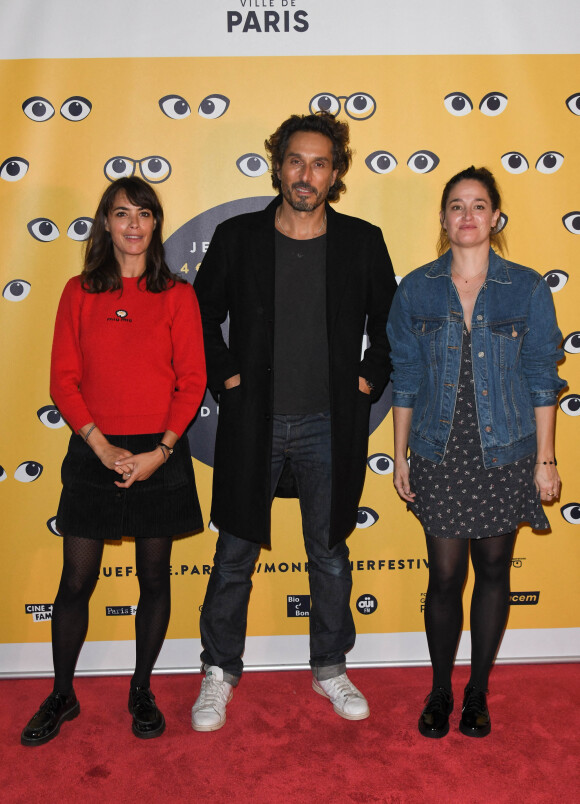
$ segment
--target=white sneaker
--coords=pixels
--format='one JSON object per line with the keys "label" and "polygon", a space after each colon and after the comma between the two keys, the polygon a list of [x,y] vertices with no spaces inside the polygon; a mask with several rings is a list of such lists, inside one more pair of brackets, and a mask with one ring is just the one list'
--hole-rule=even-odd
{"label": "white sneaker", "polygon": [[346,672],[336,677],[326,680],[319,680],[313,677],[312,686],[316,692],[330,700],[336,713],[347,720],[360,720],[369,717],[370,712],[367,700],[348,678]]}
{"label": "white sneaker", "polygon": [[192,709],[192,726],[194,730],[201,732],[207,732],[220,729],[226,723],[226,707],[233,696],[233,689],[231,684],[223,680],[223,670],[216,666],[211,666],[206,671],[205,676],[202,680],[200,693]]}

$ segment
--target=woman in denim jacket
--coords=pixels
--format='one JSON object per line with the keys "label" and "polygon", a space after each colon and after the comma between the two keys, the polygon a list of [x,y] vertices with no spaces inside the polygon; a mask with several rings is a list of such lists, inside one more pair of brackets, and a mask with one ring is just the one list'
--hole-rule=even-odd
{"label": "woman in denim jacket", "polygon": [[[561,491],[554,450],[555,413],[558,393],[566,384],[557,374],[561,337],[549,288],[537,272],[498,257],[491,244],[502,252],[500,196],[491,172],[471,167],[451,178],[443,192],[440,215],[439,259],[410,273],[402,280],[392,306],[387,330],[393,354],[394,486],[425,528],[429,565],[429,582],[425,607],[426,632],[433,669],[433,687],[418,723],[422,735],[439,739],[448,733],[453,703],[451,671],[462,626],[462,591],[467,571],[470,549],[475,578],[471,609],[471,674],[464,696],[460,730],[466,736],[483,737],[492,729],[486,698],[488,677],[506,622],[509,605],[509,574],[517,526],[525,521],[538,530],[550,527],[540,503],[553,501]],[[410,468],[406,449],[411,448]]]}

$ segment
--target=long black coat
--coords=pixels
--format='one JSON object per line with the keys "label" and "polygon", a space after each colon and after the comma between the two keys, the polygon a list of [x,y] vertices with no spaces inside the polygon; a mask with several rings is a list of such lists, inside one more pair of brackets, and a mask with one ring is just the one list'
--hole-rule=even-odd
{"label": "long black coat", "polygon": [[[218,225],[194,283],[202,318],[209,388],[220,402],[215,454],[211,516],[214,524],[236,536],[257,543],[270,544],[270,477],[273,406],[275,211],[282,198],[278,197],[262,211],[238,216]],[[330,547],[347,537],[355,525],[366,468],[370,400],[379,396],[390,375],[386,322],[396,284],[389,255],[380,229],[362,220],[337,213],[327,203],[327,283],[326,312],[329,348],[332,472]],[[371,397],[358,390],[359,374],[371,382],[375,389]],[[242,376],[240,386],[225,391],[223,381],[238,373]],[[221,325],[229,314],[229,347],[223,340]],[[360,360],[366,320],[370,345]]]}

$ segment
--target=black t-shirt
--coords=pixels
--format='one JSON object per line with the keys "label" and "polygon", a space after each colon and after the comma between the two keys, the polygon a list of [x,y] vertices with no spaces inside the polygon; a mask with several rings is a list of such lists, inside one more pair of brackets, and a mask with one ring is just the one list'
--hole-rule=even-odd
{"label": "black t-shirt", "polygon": [[281,414],[300,414],[321,412],[329,409],[329,363],[326,321],[326,235],[307,240],[299,240],[287,237],[276,230],[275,249],[274,385],[274,412]]}

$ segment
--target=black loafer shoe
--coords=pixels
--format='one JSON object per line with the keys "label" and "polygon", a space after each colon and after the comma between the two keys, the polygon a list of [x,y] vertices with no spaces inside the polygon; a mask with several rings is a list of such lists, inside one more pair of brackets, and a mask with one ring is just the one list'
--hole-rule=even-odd
{"label": "black loafer shoe", "polygon": [[162,734],[165,729],[165,720],[163,715],[155,704],[155,697],[149,688],[136,686],[130,688],[128,707],[129,711],[133,716],[132,730],[136,737],[144,739],[154,738]]}
{"label": "black loafer shoe", "polygon": [[468,685],[465,690],[462,712],[462,717],[460,721],[459,728],[462,734],[472,737],[485,737],[491,732],[491,724],[489,712],[487,707],[486,698],[487,691],[483,691],[472,685]]}
{"label": "black loafer shoe", "polygon": [[449,717],[453,710],[454,703],[452,693],[443,687],[435,687],[425,700],[426,705],[420,717],[418,724],[419,731],[423,736],[431,738],[440,738],[446,735],[449,730]]}
{"label": "black loafer shoe", "polygon": [[49,741],[58,735],[62,722],[72,720],[80,714],[80,705],[73,690],[69,695],[53,692],[41,705],[38,710],[22,731],[21,740],[22,745],[31,747],[41,745]]}

